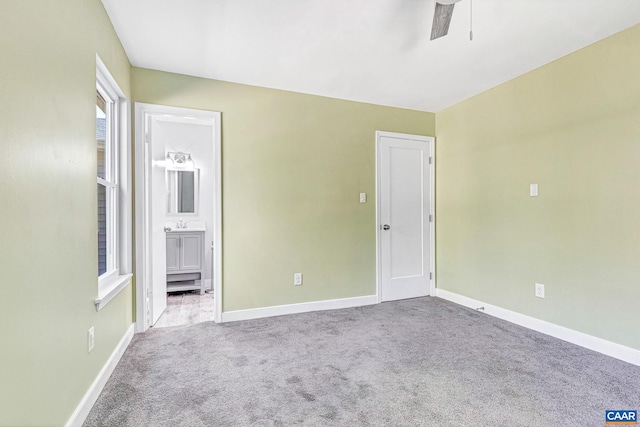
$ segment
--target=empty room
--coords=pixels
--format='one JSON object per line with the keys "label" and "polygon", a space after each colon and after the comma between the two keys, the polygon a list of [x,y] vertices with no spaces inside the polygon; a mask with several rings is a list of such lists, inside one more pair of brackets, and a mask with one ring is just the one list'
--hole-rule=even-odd
{"label": "empty room", "polygon": [[637,425],[640,402],[640,8],[638,0],[353,0],[47,0],[2,0],[0,18],[0,225],[2,240],[0,263],[0,426],[572,426]]}

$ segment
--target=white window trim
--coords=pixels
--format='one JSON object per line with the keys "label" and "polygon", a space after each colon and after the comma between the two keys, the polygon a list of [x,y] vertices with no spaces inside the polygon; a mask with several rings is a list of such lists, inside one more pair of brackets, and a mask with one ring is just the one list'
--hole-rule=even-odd
{"label": "white window trim", "polygon": [[96,55],[96,82],[106,93],[109,97],[117,102],[116,115],[112,118],[116,121],[115,129],[119,130],[115,136],[116,140],[118,165],[116,180],[119,186],[118,199],[116,203],[117,211],[116,225],[117,230],[115,246],[117,250],[116,267],[110,274],[104,275],[98,279],[98,295],[94,302],[96,310],[100,310],[131,282],[132,274],[132,214],[131,143],[130,139],[131,131],[131,110],[130,103],[125,97],[123,92],[100,58]]}
{"label": "white window trim", "polygon": [[117,131],[120,123],[118,116],[121,98],[104,78],[97,70],[97,91],[100,97],[104,99],[106,120],[105,133],[105,163],[104,178],[97,176],[97,184],[105,188],[106,210],[107,247],[106,262],[106,271],[99,278],[99,284],[118,271],[119,263],[117,256],[119,252],[117,232],[119,228],[119,200],[116,196],[119,192],[119,166],[120,136]]}

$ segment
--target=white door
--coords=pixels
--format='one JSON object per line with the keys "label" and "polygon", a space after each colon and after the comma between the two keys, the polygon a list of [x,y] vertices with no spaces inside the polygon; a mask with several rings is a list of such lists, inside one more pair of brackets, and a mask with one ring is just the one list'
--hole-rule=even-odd
{"label": "white door", "polygon": [[150,240],[149,249],[151,253],[151,264],[150,279],[151,287],[150,324],[154,325],[167,307],[166,256],[166,233],[164,229],[166,221],[167,197],[166,188],[165,149],[164,144],[159,143],[158,138],[154,138],[154,132],[160,132],[157,119],[153,116],[147,116],[149,121],[147,141],[149,148],[150,159],[148,168],[150,175],[148,181],[150,198],[149,202],[150,210]]}
{"label": "white door", "polygon": [[385,132],[376,132],[378,155],[378,209],[379,293],[381,302],[430,295],[431,282],[430,277],[432,250],[431,166],[430,162],[433,138],[429,137]]}

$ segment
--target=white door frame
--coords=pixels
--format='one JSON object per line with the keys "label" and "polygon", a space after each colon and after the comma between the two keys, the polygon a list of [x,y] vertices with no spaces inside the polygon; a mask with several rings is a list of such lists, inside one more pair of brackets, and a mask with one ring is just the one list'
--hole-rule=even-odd
{"label": "white door frame", "polygon": [[135,245],[136,261],[135,265],[136,317],[135,328],[136,332],[145,332],[150,326],[146,308],[147,295],[150,290],[149,278],[150,267],[149,235],[150,213],[148,195],[148,175],[145,152],[148,141],[146,135],[147,131],[145,119],[147,115],[165,115],[176,116],[183,119],[186,124],[191,120],[204,120],[211,121],[214,129],[214,178],[213,235],[214,246],[213,251],[213,269],[212,284],[215,308],[214,320],[218,323],[222,321],[222,183],[221,156],[221,113],[209,111],[142,103],[135,103],[135,235],[136,241]]}
{"label": "white door frame", "polygon": [[430,136],[415,135],[383,131],[376,131],[376,207],[376,294],[378,303],[382,303],[381,282],[382,276],[381,253],[381,225],[380,219],[381,205],[381,181],[380,173],[381,161],[380,155],[381,149],[381,141],[383,137],[405,138],[423,141],[429,143],[429,154],[430,160],[429,171],[430,177],[429,200],[431,220],[429,234],[429,243],[430,247],[429,254],[430,277],[429,282],[429,292],[430,296],[436,296],[435,243],[435,223],[436,219],[435,214],[435,138]]}

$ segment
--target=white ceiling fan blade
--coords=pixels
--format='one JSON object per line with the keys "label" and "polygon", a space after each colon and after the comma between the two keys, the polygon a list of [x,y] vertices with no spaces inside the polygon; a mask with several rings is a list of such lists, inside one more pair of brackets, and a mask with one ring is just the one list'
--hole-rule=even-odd
{"label": "white ceiling fan blade", "polygon": [[442,0],[443,2],[447,1],[451,4],[444,4],[440,2],[436,2],[433,22],[431,36],[430,40],[434,40],[447,34],[451,20],[453,11],[455,4],[458,0]]}

